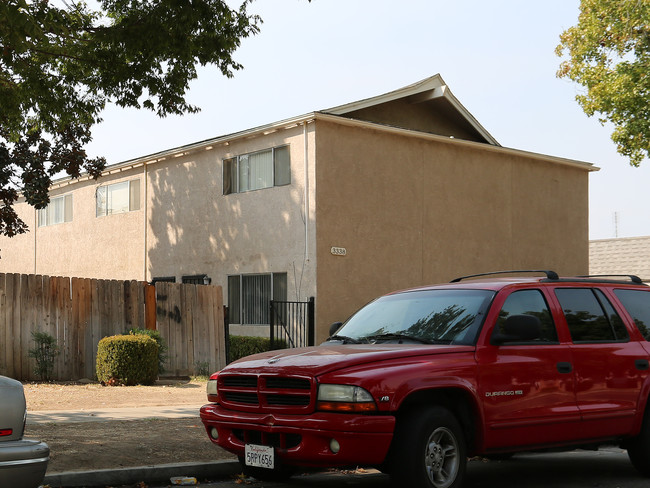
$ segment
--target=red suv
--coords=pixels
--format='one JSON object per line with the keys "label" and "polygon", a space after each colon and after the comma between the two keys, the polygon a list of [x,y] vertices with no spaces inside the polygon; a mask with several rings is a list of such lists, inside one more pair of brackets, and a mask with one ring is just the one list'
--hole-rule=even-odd
{"label": "red suv", "polygon": [[455,279],[450,283],[395,292],[372,301],[343,323],[332,324],[331,337],[321,346],[264,353],[243,358],[213,375],[208,384],[208,404],[202,407],[201,416],[211,441],[239,456],[245,472],[262,479],[290,474],[297,467],[377,466],[406,486],[447,488],[461,486],[468,456],[500,456],[522,451],[618,444],[627,449],[633,465],[644,475],[650,475],[650,418],[648,403],[650,388],[650,289],[636,277],[560,277],[553,271],[543,271],[545,277],[522,277],[523,271],[508,271],[509,277],[480,275]]}

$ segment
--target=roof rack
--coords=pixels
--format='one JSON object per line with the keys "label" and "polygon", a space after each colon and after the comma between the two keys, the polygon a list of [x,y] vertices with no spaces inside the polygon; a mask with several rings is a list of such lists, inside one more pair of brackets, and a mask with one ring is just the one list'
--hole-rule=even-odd
{"label": "roof rack", "polygon": [[644,284],[641,278],[635,275],[619,274],[600,274],[598,275],[586,275],[576,276],[579,278],[628,278],[632,282],[638,284]]}
{"label": "roof rack", "polygon": [[559,276],[556,272],[549,270],[510,270],[508,271],[500,271],[483,273],[471,275],[464,276],[456,278],[450,281],[450,283],[455,283],[465,279],[485,276],[503,274],[528,273],[544,273],[549,280],[558,280]]}

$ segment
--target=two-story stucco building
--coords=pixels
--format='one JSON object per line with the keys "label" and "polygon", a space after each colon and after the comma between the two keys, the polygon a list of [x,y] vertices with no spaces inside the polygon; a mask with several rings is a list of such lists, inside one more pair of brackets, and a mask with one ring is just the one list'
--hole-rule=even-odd
{"label": "two-story stucco building", "polygon": [[0,271],[114,279],[207,281],[223,286],[232,324],[243,324],[237,332],[250,332],[266,320],[270,297],[293,300],[316,296],[317,343],[325,337],[330,322],[342,320],[374,296],[395,289],[448,280],[458,275],[503,269],[550,268],[565,274],[588,273],[588,173],[596,169],[588,163],[501,147],[452,94],[439,75],[380,96],[160,152],[107,167],[101,179],[61,179],[52,184],[49,208],[37,211],[23,202],[17,205],[18,214],[30,225],[30,232],[12,239],[0,238]]}

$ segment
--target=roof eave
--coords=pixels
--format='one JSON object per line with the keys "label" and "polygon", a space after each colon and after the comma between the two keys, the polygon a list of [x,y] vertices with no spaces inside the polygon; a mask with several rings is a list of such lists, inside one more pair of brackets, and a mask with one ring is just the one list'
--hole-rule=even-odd
{"label": "roof eave", "polygon": [[348,113],[385,103],[404,98],[408,98],[412,101],[422,101],[443,98],[448,101],[457,112],[491,145],[500,146],[498,142],[459,101],[453,94],[439,73],[436,75],[399,89],[377,96],[322,110],[319,112],[334,115],[338,115],[342,116]]}

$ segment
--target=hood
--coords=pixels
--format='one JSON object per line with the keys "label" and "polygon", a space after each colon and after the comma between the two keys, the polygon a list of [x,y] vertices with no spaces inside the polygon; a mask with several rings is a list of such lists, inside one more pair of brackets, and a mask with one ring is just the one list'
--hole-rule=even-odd
{"label": "hood", "polygon": [[263,374],[285,374],[289,371],[291,375],[317,376],[337,370],[368,363],[421,356],[427,356],[466,352],[474,350],[474,346],[426,345],[418,345],[408,346],[401,344],[366,344],[362,345],[324,345],[312,347],[270,351],[245,357],[229,365],[221,371],[222,373]]}

